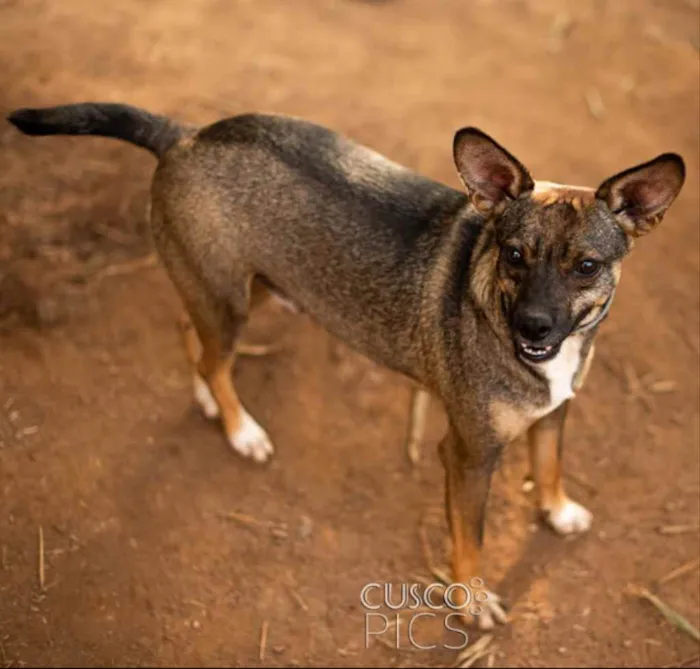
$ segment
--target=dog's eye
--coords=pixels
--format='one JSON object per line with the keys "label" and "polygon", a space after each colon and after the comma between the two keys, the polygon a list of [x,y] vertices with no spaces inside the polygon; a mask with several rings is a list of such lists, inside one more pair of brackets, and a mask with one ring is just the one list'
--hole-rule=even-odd
{"label": "dog's eye", "polygon": [[514,246],[509,246],[504,248],[504,256],[507,262],[512,266],[516,267],[524,265],[524,260],[522,252]]}
{"label": "dog's eye", "polygon": [[598,273],[601,266],[600,262],[592,259],[585,259],[578,262],[575,268],[575,273],[581,276],[588,277],[593,276]]}

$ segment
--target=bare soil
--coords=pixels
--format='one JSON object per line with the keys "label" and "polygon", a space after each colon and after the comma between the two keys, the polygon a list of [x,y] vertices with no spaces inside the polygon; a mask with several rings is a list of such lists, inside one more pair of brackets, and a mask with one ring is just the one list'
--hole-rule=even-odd
{"label": "bare soil", "polygon": [[[29,139],[0,123],[0,666],[174,665],[445,666],[456,659],[450,650],[396,651],[374,640],[364,649],[364,613],[358,596],[365,583],[429,578],[417,528],[425,522],[437,560],[444,561],[443,480],[435,449],[445,424],[439,407],[433,407],[420,465],[412,471],[402,450],[410,394],[406,382],[345,348],[307,319],[267,306],[250,328],[251,341],[281,341],[283,349],[271,358],[239,360],[236,374],[243,399],[276,441],[276,458],[261,468],[231,455],[217,426],[206,421],[193,405],[188,368],[176,324],[180,304],[160,265],[150,263],[145,207],[153,160],[148,154],[110,140],[75,138]],[[586,536],[564,541],[540,526],[521,484],[527,469],[523,444],[513,444],[496,478],[489,512],[485,579],[513,605],[514,621],[494,637],[494,666],[698,666],[698,644],[670,624],[647,602],[624,593],[629,582],[649,587],[696,626],[700,623],[700,582],[697,568],[660,586],[656,580],[697,557],[700,489],[699,434],[699,14],[697,1],[415,0],[360,1],[344,0],[162,0],[97,3],[92,0],[1,0],[0,10],[0,110],[89,99],[128,102],[201,124],[247,110],[275,111],[302,116],[335,128],[434,178],[457,185],[450,155],[452,134],[463,125],[479,125],[512,150],[540,179],[594,185],[617,171],[669,150],[685,155],[688,184],[659,230],[640,242],[628,262],[610,319],[603,327],[592,372],[570,415],[565,462],[572,494],[595,513],[594,529]],[[39,528],[44,542],[44,588],[39,581]],[[268,631],[262,660],[260,644],[262,627]],[[423,644],[438,630],[424,627]]]}

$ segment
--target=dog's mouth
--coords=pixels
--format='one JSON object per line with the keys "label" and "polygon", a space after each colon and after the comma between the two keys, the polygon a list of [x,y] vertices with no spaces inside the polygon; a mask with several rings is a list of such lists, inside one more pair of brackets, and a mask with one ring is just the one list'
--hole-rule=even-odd
{"label": "dog's mouth", "polygon": [[537,346],[527,342],[521,341],[516,342],[516,349],[518,356],[529,362],[536,362],[534,363],[544,362],[551,359],[556,356],[559,351],[561,344],[542,346]]}
{"label": "dog's mouth", "polygon": [[[546,345],[536,345],[528,341],[522,339],[514,332],[513,337],[516,355],[521,359],[527,362],[536,363],[545,362],[552,359],[559,353],[563,340],[559,341],[558,343]],[[511,308],[506,296],[503,292],[501,295],[501,308],[506,321],[511,321]]]}

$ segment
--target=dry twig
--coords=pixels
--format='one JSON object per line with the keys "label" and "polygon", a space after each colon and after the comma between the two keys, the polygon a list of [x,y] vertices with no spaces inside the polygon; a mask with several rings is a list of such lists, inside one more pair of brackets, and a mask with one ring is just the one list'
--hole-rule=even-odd
{"label": "dry twig", "polygon": [[259,649],[259,660],[262,662],[265,658],[266,649],[268,634],[268,629],[269,625],[266,619],[262,624],[261,631]]}
{"label": "dry twig", "polygon": [[41,590],[44,590],[45,582],[45,563],[44,542],[43,527],[39,525],[38,534],[38,566],[39,582]]}
{"label": "dry twig", "polygon": [[416,466],[420,458],[420,448],[421,442],[424,436],[428,409],[430,397],[426,391],[420,388],[412,389],[408,436],[406,442],[406,449],[408,460],[412,466]]}
{"label": "dry twig", "polygon": [[486,634],[478,639],[473,645],[469,646],[461,652],[458,656],[454,666],[456,667],[463,668],[470,667],[481,658],[486,657],[489,653],[486,652],[493,640],[493,634]]}
{"label": "dry twig", "polygon": [[700,531],[700,526],[696,525],[688,524],[682,525],[665,525],[658,528],[659,533],[663,535],[677,535],[690,533]]}
{"label": "dry twig", "polygon": [[657,581],[657,585],[663,585],[684,575],[696,569],[700,566],[700,559],[697,559],[690,561],[673,570]]}
{"label": "dry twig", "polygon": [[584,94],[584,98],[591,116],[597,120],[601,119],[605,112],[605,106],[600,93],[596,88],[591,87],[586,90]]}
{"label": "dry twig", "polygon": [[660,598],[652,593],[647,589],[643,587],[630,584],[627,589],[627,592],[632,595],[647,600],[675,627],[681,631],[686,633],[697,641],[700,641],[700,632],[684,617],[662,601]]}

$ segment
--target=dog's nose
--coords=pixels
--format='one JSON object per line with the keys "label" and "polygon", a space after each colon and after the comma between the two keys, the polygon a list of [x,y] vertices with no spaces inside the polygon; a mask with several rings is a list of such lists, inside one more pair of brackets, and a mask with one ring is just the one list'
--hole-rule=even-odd
{"label": "dog's nose", "polygon": [[529,341],[535,342],[543,340],[553,329],[553,319],[546,311],[534,308],[530,308],[521,311],[516,314],[515,325],[518,332],[521,336]]}

